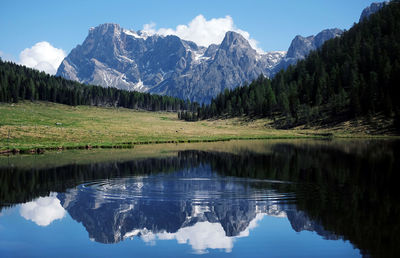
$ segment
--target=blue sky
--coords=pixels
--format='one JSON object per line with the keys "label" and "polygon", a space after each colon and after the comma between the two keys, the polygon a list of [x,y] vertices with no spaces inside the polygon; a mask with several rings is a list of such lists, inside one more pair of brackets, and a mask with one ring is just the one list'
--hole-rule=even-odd
{"label": "blue sky", "polygon": [[358,22],[362,9],[376,1],[364,0],[255,0],[238,1],[212,0],[192,1],[188,0],[162,1],[153,0],[139,1],[115,0],[111,1],[99,0],[94,1],[88,0],[53,1],[39,0],[32,1],[10,0],[2,0],[0,4],[0,53],[4,59],[18,60],[21,51],[32,46],[41,41],[47,41],[53,46],[64,50],[67,55],[77,44],[82,43],[86,36],[89,28],[107,22],[119,23],[124,28],[137,30],[142,29],[144,24],[156,23],[156,28],[170,28],[174,29],[181,24],[187,24],[201,13],[207,21],[213,18],[223,18],[228,15],[232,18],[235,28],[248,32],[251,38],[258,41],[258,47],[265,51],[280,50],[286,50],[294,37],[299,34],[305,36],[315,34],[324,29],[337,27],[348,30],[354,22]]}

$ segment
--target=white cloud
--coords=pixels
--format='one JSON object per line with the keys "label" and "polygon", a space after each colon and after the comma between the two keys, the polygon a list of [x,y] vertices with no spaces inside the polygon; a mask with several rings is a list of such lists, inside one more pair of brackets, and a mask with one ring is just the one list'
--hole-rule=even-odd
{"label": "white cloud", "polygon": [[191,21],[186,25],[178,25],[176,29],[168,28],[164,28],[156,29],[156,23],[145,24],[143,27],[143,31],[149,34],[170,35],[175,35],[183,39],[192,41],[201,46],[208,46],[211,44],[220,44],[222,41],[227,31],[234,31],[241,34],[245,38],[249,41],[250,45],[259,52],[263,52],[263,50],[257,46],[258,42],[252,38],[248,32],[237,28],[234,23],[233,18],[227,15],[223,18],[213,18],[207,21],[204,16],[200,14]]}
{"label": "white cloud", "polygon": [[22,51],[19,56],[19,63],[26,66],[54,75],[66,55],[64,50],[53,47],[51,44],[45,41],[36,43],[36,44],[30,48],[27,48]]}
{"label": "white cloud", "polygon": [[223,228],[220,223],[211,223],[206,221],[204,222],[199,222],[192,226],[179,229],[177,233],[171,234],[166,233],[158,235],[159,239],[171,239],[175,238],[179,244],[190,244],[195,252],[200,254],[205,253],[207,249],[223,249],[227,252],[231,252],[233,246],[234,238],[226,236],[226,234]]}
{"label": "white cloud", "polygon": [[26,219],[34,222],[40,226],[47,226],[55,220],[60,219],[64,217],[66,213],[65,209],[61,205],[59,199],[53,194],[49,195],[51,196],[45,197],[41,197],[31,202],[26,203],[21,205],[20,210],[20,215]]}
{"label": "white cloud", "polygon": [[257,214],[255,218],[250,222],[248,227],[236,236],[227,236],[225,231],[220,223],[211,223],[207,221],[199,222],[191,226],[181,228],[175,233],[162,232],[158,233],[154,233],[146,229],[136,229],[125,234],[123,238],[132,238],[135,236],[139,235],[142,240],[148,244],[155,245],[157,240],[170,240],[175,239],[180,244],[190,244],[195,253],[200,254],[207,253],[207,249],[219,249],[229,253],[233,250],[234,243],[236,239],[249,236],[251,230],[255,229],[266,214]]}

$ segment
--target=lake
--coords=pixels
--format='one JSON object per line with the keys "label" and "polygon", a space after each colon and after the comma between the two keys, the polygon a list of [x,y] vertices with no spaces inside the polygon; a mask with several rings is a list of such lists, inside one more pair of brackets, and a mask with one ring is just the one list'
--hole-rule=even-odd
{"label": "lake", "polygon": [[226,257],[358,257],[362,256],[393,257],[400,255],[400,204],[396,176],[400,170],[400,142],[393,140],[259,140],[209,143],[146,145],[124,150],[89,150],[50,152],[40,155],[0,156],[0,257]]}

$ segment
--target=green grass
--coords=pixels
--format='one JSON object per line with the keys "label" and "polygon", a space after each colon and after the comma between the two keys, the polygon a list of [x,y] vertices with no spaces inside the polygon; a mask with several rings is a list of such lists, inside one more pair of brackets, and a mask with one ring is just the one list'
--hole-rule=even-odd
{"label": "green grass", "polygon": [[[331,140],[302,138],[300,139],[279,139],[257,140],[236,140],[221,142],[207,142],[171,144],[157,144],[137,145],[133,148],[127,149],[107,149],[79,150],[73,149],[60,152],[56,151],[48,151],[41,155],[31,155],[27,154],[13,155],[0,155],[0,168],[7,168],[11,167],[27,169],[41,169],[58,167],[73,164],[88,164],[99,163],[122,162],[152,158],[156,158],[177,157],[180,151],[193,150],[211,152],[228,153],[238,155],[245,153],[272,154],[275,152],[274,147],[280,144],[300,146],[313,146],[317,148],[325,146],[330,148],[353,153],[363,153],[368,146],[375,141],[380,144],[386,141],[380,139],[374,140],[340,138]],[[382,154],[377,151],[376,155]]]}
{"label": "green grass", "polygon": [[[256,152],[265,152],[266,140],[251,140],[249,141],[239,141],[213,142],[185,143],[175,144],[176,143],[160,144],[154,144],[138,145],[133,148],[127,149],[115,149],[71,150],[66,150],[61,153],[56,151],[49,151],[42,155],[0,155],[0,167],[6,167],[35,168],[48,168],[73,164],[86,164],[104,162],[122,162],[136,159],[159,158],[177,156],[179,151],[190,150],[198,150],[220,152],[237,153],[244,149],[246,150],[250,149]],[[276,142],[285,142],[290,140],[270,140]],[[302,140],[291,140],[291,143],[300,141]]]}
{"label": "green grass", "polygon": [[[85,106],[74,107],[46,102],[22,102],[17,104],[0,103],[0,150],[8,150],[17,149],[24,152],[34,149],[62,149],[92,147],[110,148],[115,147],[125,147],[130,148],[135,145],[140,144],[175,142],[192,142],[215,141],[238,139],[274,139],[320,137],[324,137],[328,130],[279,130],[269,128],[267,119],[261,119],[250,121],[238,118],[233,119],[190,122],[178,120],[176,113],[166,112],[154,112],[138,111],[121,108],[104,108]],[[334,136],[356,136],[365,137],[361,132],[355,135],[346,131],[335,131]]]}

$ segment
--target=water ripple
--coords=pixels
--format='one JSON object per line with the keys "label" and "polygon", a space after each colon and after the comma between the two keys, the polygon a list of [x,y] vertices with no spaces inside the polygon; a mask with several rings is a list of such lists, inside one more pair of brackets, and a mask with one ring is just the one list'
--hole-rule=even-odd
{"label": "water ripple", "polygon": [[292,191],[294,184],[292,182],[269,180],[250,179],[229,177],[185,177],[185,178],[162,176],[151,176],[147,177],[133,177],[109,179],[87,182],[78,186],[77,189],[107,200],[119,200],[123,199],[130,200],[180,201],[190,201],[202,203],[233,201],[240,201],[271,202],[278,203],[295,201],[300,193]]}

